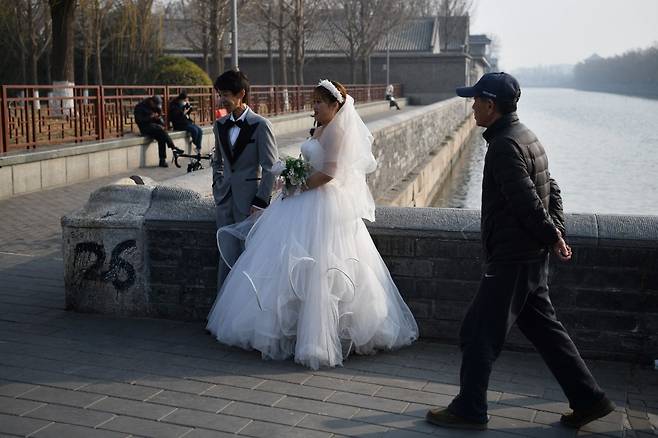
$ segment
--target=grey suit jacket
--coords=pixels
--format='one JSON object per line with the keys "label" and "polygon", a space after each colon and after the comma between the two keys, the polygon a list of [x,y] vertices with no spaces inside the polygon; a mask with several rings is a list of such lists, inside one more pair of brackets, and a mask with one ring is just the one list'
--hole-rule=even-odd
{"label": "grey suit jacket", "polygon": [[215,137],[215,150],[212,163],[213,171],[213,193],[216,205],[222,208],[233,208],[244,216],[248,215],[251,205],[265,208],[269,203],[275,177],[271,172],[272,166],[278,159],[278,153],[271,123],[248,108],[244,119],[246,123],[240,130],[235,145],[231,147],[229,136],[229,129],[225,124],[231,115],[224,116],[214,123],[213,129]]}

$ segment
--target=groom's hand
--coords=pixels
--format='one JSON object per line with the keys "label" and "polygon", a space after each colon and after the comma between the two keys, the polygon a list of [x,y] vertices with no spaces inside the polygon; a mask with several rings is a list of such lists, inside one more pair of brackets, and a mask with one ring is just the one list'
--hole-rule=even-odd
{"label": "groom's hand", "polygon": [[259,212],[263,210],[262,208],[252,205],[250,208],[250,215],[252,215]]}

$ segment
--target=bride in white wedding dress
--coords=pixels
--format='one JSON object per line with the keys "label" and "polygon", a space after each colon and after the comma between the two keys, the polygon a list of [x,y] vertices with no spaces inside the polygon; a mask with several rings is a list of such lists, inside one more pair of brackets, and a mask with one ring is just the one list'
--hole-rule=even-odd
{"label": "bride in white wedding dress", "polygon": [[[375,206],[364,175],[375,170],[376,162],[371,152],[372,136],[354,108],[354,102],[340,83],[324,80],[314,90],[314,115],[320,127],[301,147],[302,155],[312,166],[312,172],[301,194],[276,199],[258,218],[246,237],[245,250],[236,262],[221,288],[208,318],[207,328],[221,343],[261,351],[263,358],[282,359],[293,357],[295,361],[311,368],[341,365],[350,350],[360,354],[372,354],[378,349],[392,349],[411,344],[418,336],[418,328],[412,314],[400,295],[362,220],[374,221]],[[229,231],[234,234],[241,227],[238,223]],[[217,237],[221,245],[221,232],[221,228]]]}

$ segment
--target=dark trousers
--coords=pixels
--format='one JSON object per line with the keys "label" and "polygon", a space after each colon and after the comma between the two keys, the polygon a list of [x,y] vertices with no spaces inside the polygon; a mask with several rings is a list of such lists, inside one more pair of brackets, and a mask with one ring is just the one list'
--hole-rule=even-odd
{"label": "dark trousers", "polygon": [[193,123],[190,123],[185,126],[184,130],[190,134],[193,143],[197,149],[201,149],[203,132],[202,128],[197,125]]}
{"label": "dark trousers", "polygon": [[477,293],[470,305],[461,327],[460,336],[462,359],[460,374],[460,392],[448,407],[453,413],[474,421],[483,422],[487,421],[487,405],[486,394],[493,363],[497,359],[509,331],[515,322],[521,331],[532,343],[540,354],[566,395],[572,409],[577,410],[589,407],[603,398],[604,394],[597,384],[562,324],[558,321],[548,293],[548,255],[544,260],[528,263],[487,265]]}
{"label": "dark trousers", "polygon": [[138,125],[141,134],[152,138],[157,141],[158,145],[159,159],[166,159],[166,147],[168,146],[173,149],[177,148],[176,147],[173,141],[168,134],[162,125],[154,123],[149,123],[147,124],[142,124]]}

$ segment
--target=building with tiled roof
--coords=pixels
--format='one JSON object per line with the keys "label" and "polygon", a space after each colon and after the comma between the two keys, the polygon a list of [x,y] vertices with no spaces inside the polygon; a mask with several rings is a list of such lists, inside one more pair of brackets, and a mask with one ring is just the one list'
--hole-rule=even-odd
{"label": "building with tiled roof", "polygon": [[[413,103],[427,103],[454,96],[454,88],[472,83],[490,68],[487,45],[491,42],[485,35],[469,36],[469,17],[417,17],[409,20],[390,32],[387,38],[381,39],[370,58],[370,83],[386,83],[387,53],[390,67],[389,82],[402,84],[405,96]],[[346,55],[349,42],[335,30],[330,20],[341,19],[334,14],[327,14],[313,31],[308,32],[305,43],[304,81],[308,84],[316,83],[320,78],[329,77],[345,83],[351,83],[350,62]],[[265,36],[261,25],[243,19],[239,28],[239,63],[241,70],[245,71],[253,84],[268,84],[270,75]],[[202,65],[202,54],[189,43],[189,38],[194,29],[189,29],[182,20],[172,19],[166,22],[165,53],[186,57]],[[275,69],[274,74],[276,83],[282,83],[278,67],[278,42],[275,37],[272,43]],[[225,46],[226,66],[230,65],[230,47]],[[363,66],[357,65],[359,78]],[[447,27],[441,32],[441,23]]]}

